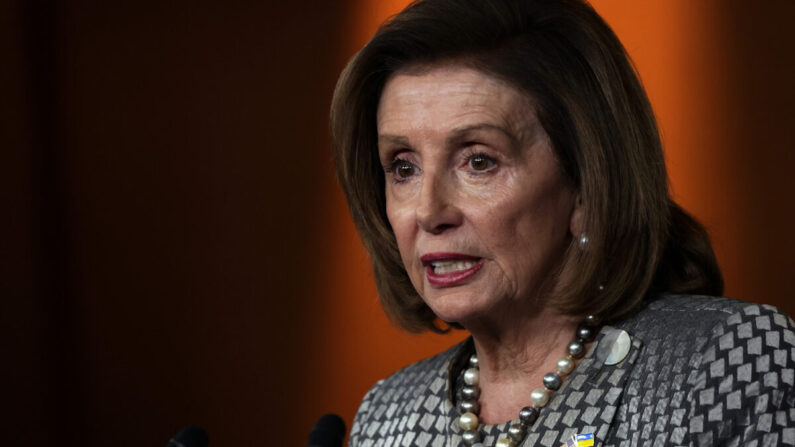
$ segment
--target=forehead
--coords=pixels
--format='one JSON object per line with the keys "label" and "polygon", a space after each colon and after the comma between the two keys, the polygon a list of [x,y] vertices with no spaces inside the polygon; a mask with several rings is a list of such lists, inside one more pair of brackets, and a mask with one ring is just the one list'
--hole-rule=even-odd
{"label": "forehead", "polygon": [[407,126],[413,129],[422,129],[432,125],[436,127],[452,127],[483,123],[491,124],[518,131],[535,121],[535,111],[532,98],[515,87],[495,77],[474,69],[458,65],[448,64],[414,67],[396,72],[385,84],[377,111],[378,133],[391,133]]}

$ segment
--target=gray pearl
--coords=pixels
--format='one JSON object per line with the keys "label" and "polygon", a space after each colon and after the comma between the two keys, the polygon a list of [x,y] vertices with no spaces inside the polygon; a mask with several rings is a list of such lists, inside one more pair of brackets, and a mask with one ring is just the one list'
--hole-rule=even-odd
{"label": "gray pearl", "polygon": [[479,365],[478,359],[476,354],[472,354],[469,359],[469,363],[470,367],[477,368]]}
{"label": "gray pearl", "polygon": [[468,446],[472,446],[475,442],[476,443],[480,441],[480,437],[478,432],[474,430],[467,430],[462,433],[462,439]]}
{"label": "gray pearl", "polygon": [[584,322],[587,326],[596,327],[600,326],[601,320],[598,316],[594,315],[587,315]]}
{"label": "gray pearl", "polygon": [[539,411],[535,408],[530,406],[526,406],[520,410],[519,415],[521,421],[528,427],[533,425],[537,419],[539,415]]}
{"label": "gray pearl", "polygon": [[586,343],[591,341],[595,338],[596,332],[595,328],[584,324],[579,326],[576,333],[579,340]]}
{"label": "gray pearl", "polygon": [[480,389],[477,387],[468,386],[464,386],[461,390],[461,396],[463,400],[474,401],[478,399],[480,395]]}
{"label": "gray pearl", "polygon": [[515,441],[516,443],[520,443],[523,439],[525,435],[525,427],[519,424],[514,424],[509,427],[508,432],[509,437]]}
{"label": "gray pearl", "polygon": [[473,413],[478,414],[480,410],[479,403],[476,401],[460,400],[457,405],[458,410],[461,414],[469,412]]}
{"label": "gray pearl", "polygon": [[561,387],[562,381],[561,377],[557,374],[553,372],[549,372],[543,376],[543,383],[546,388],[553,391],[557,391]]}
{"label": "gray pearl", "polygon": [[570,342],[567,348],[567,352],[574,358],[581,358],[585,353],[585,345],[578,340],[573,340],[575,341]]}

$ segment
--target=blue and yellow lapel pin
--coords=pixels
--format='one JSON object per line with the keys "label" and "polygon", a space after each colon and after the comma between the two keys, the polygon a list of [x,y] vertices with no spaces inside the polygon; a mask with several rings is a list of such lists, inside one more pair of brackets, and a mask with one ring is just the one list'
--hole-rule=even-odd
{"label": "blue and yellow lapel pin", "polygon": [[576,434],[569,438],[564,445],[566,447],[587,447],[594,446],[594,437],[593,433],[586,433],[584,434]]}

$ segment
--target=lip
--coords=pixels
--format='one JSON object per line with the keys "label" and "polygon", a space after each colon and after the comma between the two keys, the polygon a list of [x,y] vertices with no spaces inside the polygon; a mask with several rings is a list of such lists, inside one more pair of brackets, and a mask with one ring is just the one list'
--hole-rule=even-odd
{"label": "lip", "polygon": [[[426,270],[426,277],[429,283],[436,287],[450,287],[462,284],[477,273],[484,265],[485,259],[474,256],[459,253],[443,252],[431,253],[423,255],[420,259]],[[478,260],[473,266],[465,270],[441,274],[434,273],[431,263],[440,260]]]}

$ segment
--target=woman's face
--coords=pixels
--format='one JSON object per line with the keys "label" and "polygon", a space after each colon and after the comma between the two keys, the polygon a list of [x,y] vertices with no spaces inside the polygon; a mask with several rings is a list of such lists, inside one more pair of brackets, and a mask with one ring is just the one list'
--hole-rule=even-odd
{"label": "woman's face", "polygon": [[570,240],[577,210],[575,190],[561,171],[546,133],[539,123],[531,99],[506,83],[475,70],[455,65],[438,65],[421,70],[398,72],[386,83],[377,112],[379,157],[386,171],[387,215],[396,237],[401,256],[412,283],[428,305],[442,320],[464,324],[478,318],[508,317],[519,307],[545,305],[543,298],[556,284],[544,283],[549,274],[556,272]]}

